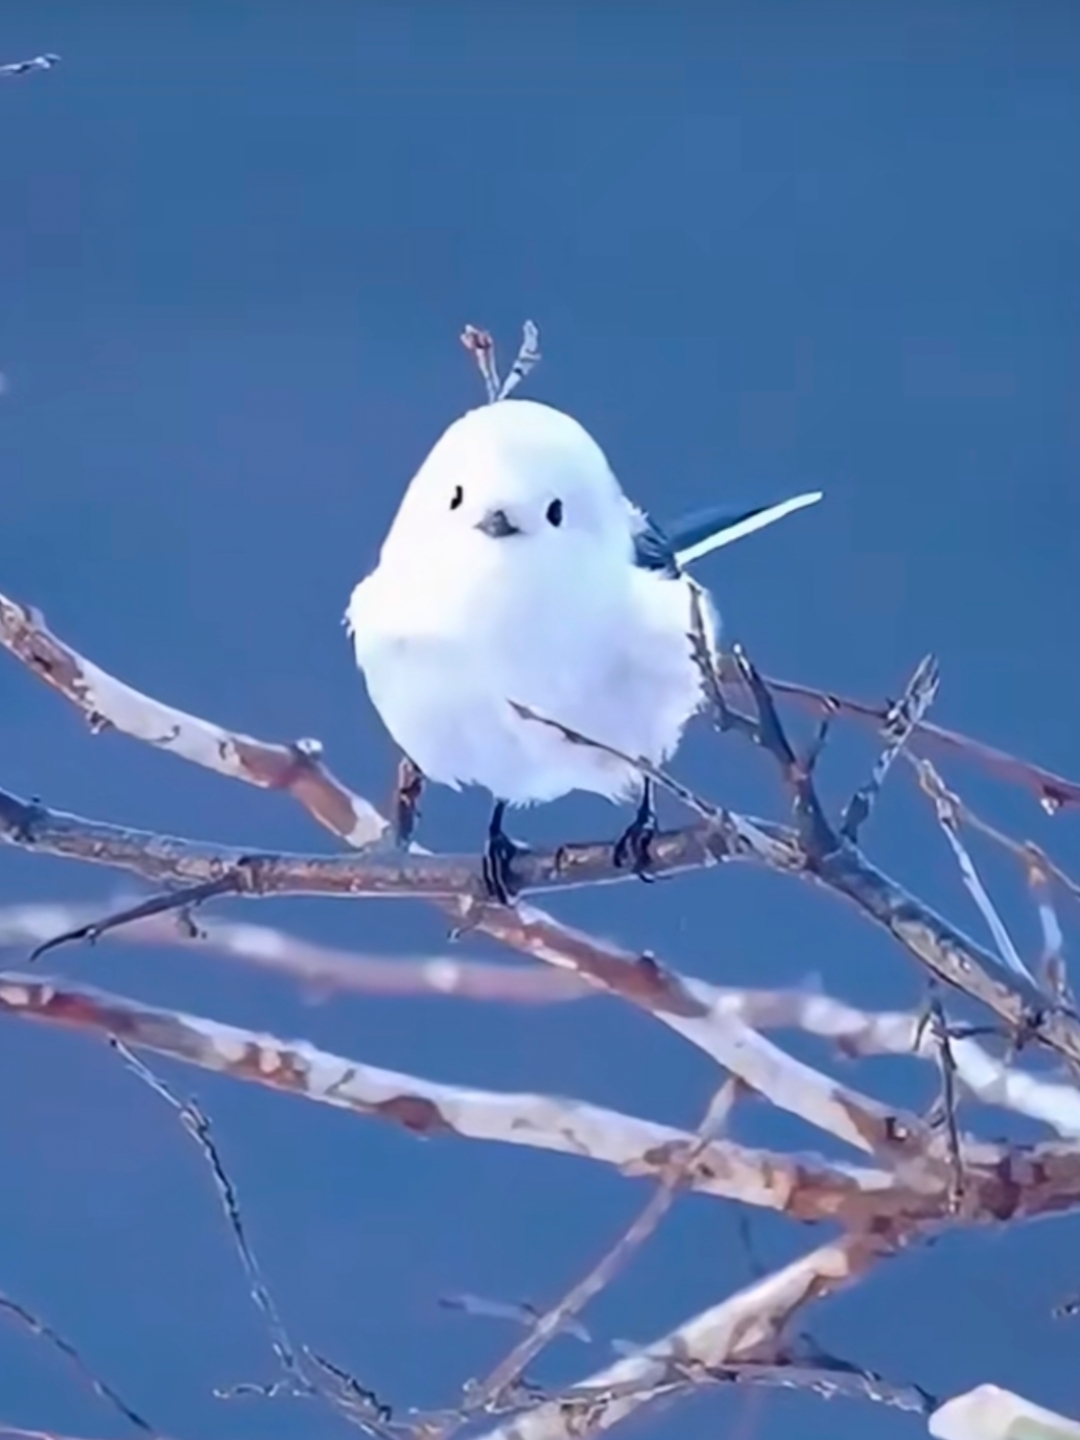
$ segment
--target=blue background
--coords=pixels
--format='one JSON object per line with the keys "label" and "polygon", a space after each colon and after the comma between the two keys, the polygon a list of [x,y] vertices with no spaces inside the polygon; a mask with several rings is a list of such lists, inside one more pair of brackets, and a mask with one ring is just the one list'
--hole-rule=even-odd
{"label": "blue background", "polygon": [[[729,623],[765,669],[875,698],[895,691],[928,648],[943,662],[940,721],[1078,773],[1077,575],[1080,17],[1071,3],[647,4],[33,4],[7,0],[0,17],[0,60],[56,49],[61,68],[0,84],[0,588],[41,606],[60,633],[125,679],[180,706],[266,737],[321,736],[338,771],[377,800],[387,793],[394,756],[355,675],[340,619],[351,586],[369,567],[407,479],[443,427],[481,394],[456,335],[466,320],[489,326],[512,351],[525,315],[540,323],[546,358],[526,392],[573,411],[600,440],[630,493],[661,516],[721,498],[762,499],[821,485],[827,503],[702,565]],[[448,1291],[551,1301],[598,1256],[647,1196],[646,1186],[574,1159],[405,1133],[235,1083],[161,1066],[210,1112],[264,1264],[292,1330],[402,1407],[444,1403],[518,1337],[511,1327],[438,1310]],[[294,1406],[214,1401],[210,1387],[273,1373],[203,1162],[168,1112],[99,1043],[11,1023],[0,1048],[0,1286],[45,1314],[166,1433],[187,1440],[282,1434],[333,1422]],[[56,957],[65,974],[447,1081],[554,1091],[693,1126],[717,1081],[707,1059],[640,1014],[607,1000],[530,1010],[352,997],[314,1007],[291,986],[208,957],[106,946]],[[1080,1279],[1080,1227],[1071,1220],[946,1236],[808,1315],[817,1339],[853,1359],[945,1394],[989,1378],[1080,1414],[1078,1330],[1049,1311]],[[923,986],[913,962],[826,894],[746,868],[556,899],[556,912],[723,984],[795,985],[816,973],[829,990],[868,1006],[918,1004]],[[285,799],[244,789],[113,736],[93,739],[62,703],[7,661],[0,668],[0,752],[5,786],[101,818],[236,843],[316,849],[331,842]],[[733,1206],[690,1197],[589,1316],[600,1334],[648,1338],[742,1285],[751,1271]],[[920,1434],[917,1418],[804,1396],[722,1394],[647,1421],[648,1434],[843,1437]],[[980,924],[906,772],[898,772],[867,836],[874,858],[977,932]],[[6,1326],[0,1336],[0,1419],[85,1434],[119,1433],[44,1347]],[[254,917],[367,952],[409,954],[443,947],[439,917],[418,905],[269,903]],[[764,757],[700,731],[679,755],[679,774],[723,801],[781,815],[782,799]],[[117,881],[105,873],[6,851],[0,899],[111,898]],[[971,802],[1076,861],[1076,818],[1044,821],[1031,801],[954,764],[948,772]],[[597,801],[574,799],[524,817],[517,829],[537,840],[615,832],[616,816]],[[476,846],[483,798],[431,794],[424,838],[442,847]],[[933,1099],[934,1076],[903,1061],[868,1061],[858,1082],[917,1106]],[[873,755],[869,738],[845,731],[826,759],[822,790],[839,804]],[[825,1146],[793,1121],[748,1103],[733,1132],[753,1144]],[[1010,868],[991,856],[986,871],[1027,954],[1038,946],[1035,919]],[[824,1236],[766,1216],[753,1231],[770,1268]],[[563,1339],[535,1370],[540,1380],[571,1380],[605,1359]],[[984,1134],[1031,1133],[994,1112]]]}

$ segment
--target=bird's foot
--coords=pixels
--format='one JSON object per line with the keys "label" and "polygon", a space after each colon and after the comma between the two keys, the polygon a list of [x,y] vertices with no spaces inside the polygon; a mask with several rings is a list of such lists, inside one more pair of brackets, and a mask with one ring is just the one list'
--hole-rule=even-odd
{"label": "bird's foot", "polygon": [[615,843],[612,858],[616,868],[630,868],[641,880],[648,881],[654,879],[649,872],[651,867],[651,846],[658,829],[657,818],[653,802],[651,782],[646,779],[642,796],[635,817]]}
{"label": "bird's foot", "polygon": [[513,863],[518,856],[527,853],[527,847],[521,846],[505,833],[502,823],[506,805],[499,801],[492,815],[483,857],[482,873],[485,888],[490,899],[500,905],[510,905],[521,885],[514,872]]}

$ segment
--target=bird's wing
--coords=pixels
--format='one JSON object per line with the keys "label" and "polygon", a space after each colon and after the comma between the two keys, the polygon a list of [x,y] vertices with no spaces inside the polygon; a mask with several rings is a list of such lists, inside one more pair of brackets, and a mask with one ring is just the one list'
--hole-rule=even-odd
{"label": "bird's wing", "polygon": [[736,511],[716,508],[703,511],[682,518],[662,531],[650,523],[648,533],[653,531],[662,538],[667,552],[677,569],[691,564],[714,550],[738,540],[822,499],[822,492],[808,492],[776,503]]}
{"label": "bird's wing", "polygon": [[680,573],[675,549],[668,535],[645,513],[635,509],[633,519],[634,564],[640,568],[660,572],[672,577]]}

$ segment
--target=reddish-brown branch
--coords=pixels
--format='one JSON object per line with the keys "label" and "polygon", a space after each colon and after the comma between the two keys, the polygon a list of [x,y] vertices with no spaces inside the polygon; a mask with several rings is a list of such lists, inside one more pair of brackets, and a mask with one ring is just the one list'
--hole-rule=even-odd
{"label": "reddish-brown branch", "polygon": [[[922,719],[914,728],[912,747],[916,752],[925,747],[935,747],[959,753],[1001,779],[1034,791],[1043,807],[1052,813],[1061,807],[1080,804],[1080,784],[1027,760],[1012,755],[962,733],[951,730]],[[889,714],[889,703],[873,704],[814,687],[773,677],[764,677],[769,689],[821,714],[842,713],[880,727]],[[726,656],[720,661],[725,688],[738,689],[742,684],[732,657]]]}
{"label": "reddish-brown branch", "polygon": [[352,792],[324,766],[318,741],[306,739],[289,744],[270,743],[231,731],[166,705],[127,686],[93,664],[51,631],[41,614],[0,594],[0,644],[79,710],[94,733],[114,729],[221,774],[262,788],[286,791],[322,825],[356,848],[362,848],[381,840],[387,824],[368,802]]}
{"label": "reddish-brown branch", "polygon": [[[625,1174],[661,1179],[696,1140],[687,1132],[581,1102],[542,1095],[506,1094],[457,1087],[387,1070],[325,1052],[303,1041],[292,1041],[82,987],[25,974],[0,974],[0,1014],[56,1024],[105,1036],[235,1078],[388,1121],[421,1135],[443,1134],[555,1150],[616,1166]],[[785,1211],[798,1219],[824,1219],[842,1214],[871,1215],[898,1187],[887,1171],[831,1165],[811,1155],[779,1156],[716,1140],[698,1148],[681,1177],[689,1189]]]}

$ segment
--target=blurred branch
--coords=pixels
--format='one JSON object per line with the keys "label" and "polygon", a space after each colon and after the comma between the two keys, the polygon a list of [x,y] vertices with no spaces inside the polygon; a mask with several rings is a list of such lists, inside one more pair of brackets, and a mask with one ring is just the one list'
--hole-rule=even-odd
{"label": "blurred branch", "polygon": [[[203,951],[247,963],[299,981],[315,999],[340,993],[409,997],[424,996],[509,1004],[538,1005],[593,998],[601,991],[571,970],[541,969],[439,955],[428,957],[383,957],[328,947],[273,927],[201,917],[197,928],[178,922],[175,916],[155,916],[107,933],[107,939]],[[903,1012],[867,1012],[826,994],[795,989],[772,991],[709,987],[715,1004],[757,1030],[798,1029],[832,1042],[844,1056],[899,1055],[934,1060],[933,1048],[927,1036],[918,1036],[918,1016]],[[1029,1074],[996,1058],[973,1038],[952,1036],[951,1045],[959,1079],[973,1098],[1047,1123],[1063,1135],[1080,1137],[1080,1089]],[[63,931],[91,922],[101,908],[68,901],[0,907],[0,950],[31,948]]]}
{"label": "blurred branch", "polygon": [[0,78],[12,78],[39,71],[49,70],[59,63],[61,57],[54,53],[44,53],[25,60],[10,62],[0,65]]}
{"label": "blurred branch", "polygon": [[[196,927],[174,914],[150,916],[105,933],[106,940],[191,950],[234,960],[292,979],[305,987],[309,999],[319,999],[342,993],[409,997],[426,996],[529,1005],[558,1003],[596,996],[597,990],[569,973],[518,964],[498,964],[448,955],[387,957],[334,948],[270,926],[200,916]],[[33,949],[60,934],[84,928],[100,917],[101,905],[56,901],[0,907],[0,951]]]}
{"label": "blurred branch", "polygon": [[[740,1015],[748,1024],[761,1029],[799,1029],[834,1043],[841,1054],[867,1056],[880,1054],[917,1056],[934,1062],[937,1047],[915,1014],[900,1012],[869,1013],[827,995],[794,991],[721,991],[723,1006]],[[1062,1136],[1080,1138],[1080,1088],[1031,1075],[993,1056],[973,1038],[952,1034],[949,1042],[958,1080],[977,1101],[1013,1111],[1051,1126]]]}

